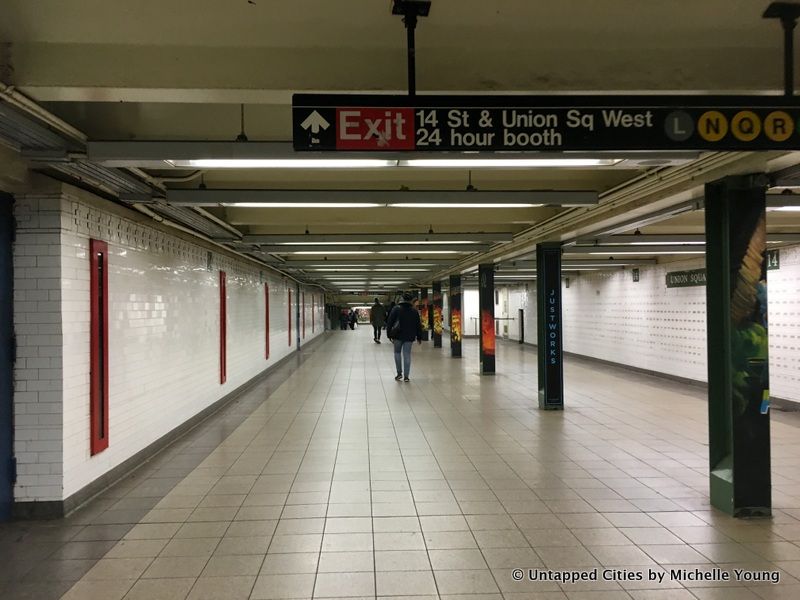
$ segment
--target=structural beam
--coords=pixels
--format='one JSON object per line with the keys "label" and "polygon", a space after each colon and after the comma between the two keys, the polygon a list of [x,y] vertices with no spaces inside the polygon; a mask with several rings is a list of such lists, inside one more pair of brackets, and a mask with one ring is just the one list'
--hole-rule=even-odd
{"label": "structural beam", "polygon": [[656,254],[702,254],[705,250],[705,244],[689,244],[679,245],[644,245],[640,246],[628,245],[609,245],[565,246],[563,249],[565,255],[588,254],[606,255],[610,256],[628,254],[641,255]]}
{"label": "structural beam", "polygon": [[341,259],[328,259],[321,257],[314,259],[290,259],[280,263],[282,269],[345,268],[362,268],[366,270],[373,268],[386,268],[390,267],[405,268],[422,268],[427,271],[429,268],[446,266],[455,264],[457,260],[427,259],[414,258],[406,259],[400,256],[378,255],[369,255],[361,258]]}
{"label": "structural beam", "polygon": [[240,243],[245,244],[294,244],[298,242],[311,243],[342,243],[389,244],[399,242],[423,242],[428,241],[457,243],[465,241],[470,242],[505,242],[513,240],[513,234],[505,232],[485,233],[465,232],[463,233],[395,233],[391,234],[379,233],[339,234],[272,234],[244,235]]}
{"label": "structural beam", "polygon": [[705,235],[701,234],[678,235],[662,234],[634,234],[622,235],[617,235],[594,237],[586,237],[575,240],[577,245],[599,244],[602,245],[617,244],[638,245],[649,245],[696,244],[705,244]]}
{"label": "structural beam", "polygon": [[444,205],[457,207],[463,205],[497,205],[501,208],[516,205],[523,207],[552,206],[591,206],[598,203],[598,193],[593,191],[544,190],[481,191],[380,190],[305,190],[241,189],[169,189],[166,199],[169,204],[187,206],[226,206],[255,207],[273,205],[281,206],[292,205],[321,204],[378,206],[415,205]]}
{"label": "structural beam", "polygon": [[[583,266],[588,267],[617,266],[636,266],[657,264],[657,259],[653,258],[636,258],[632,259],[580,259],[566,260],[562,259],[562,268]],[[536,260],[518,260],[499,263],[499,270],[526,269],[535,269],[537,265]]]}
{"label": "structural beam", "polygon": [[470,253],[484,251],[490,248],[490,244],[444,244],[428,245],[418,244],[398,245],[370,244],[341,245],[316,245],[312,244],[306,245],[260,245],[259,248],[262,252],[280,254],[288,254],[302,252],[331,253],[359,253],[363,252],[389,254],[411,254],[415,255],[442,252],[455,252]]}

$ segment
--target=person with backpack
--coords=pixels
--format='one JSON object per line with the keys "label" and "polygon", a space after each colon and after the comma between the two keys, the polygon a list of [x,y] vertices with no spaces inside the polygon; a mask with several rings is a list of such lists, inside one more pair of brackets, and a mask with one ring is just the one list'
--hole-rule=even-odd
{"label": "person with backpack", "polygon": [[395,380],[409,382],[411,358],[411,349],[415,339],[421,345],[422,337],[422,327],[419,313],[412,305],[413,295],[409,292],[404,292],[402,302],[392,309],[387,320],[387,335],[392,341],[394,345],[394,356],[397,374]]}
{"label": "person with backpack", "polygon": [[380,302],[378,298],[375,298],[375,303],[370,310],[370,322],[373,327],[373,340],[380,345],[381,332],[386,320],[386,309]]}

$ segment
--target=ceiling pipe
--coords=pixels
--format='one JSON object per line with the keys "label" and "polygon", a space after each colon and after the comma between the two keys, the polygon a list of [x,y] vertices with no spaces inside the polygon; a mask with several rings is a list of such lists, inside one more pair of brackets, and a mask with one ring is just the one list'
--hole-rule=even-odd
{"label": "ceiling pipe", "polygon": [[74,127],[43,108],[27,96],[16,90],[14,86],[6,85],[0,81],[0,98],[34,116],[58,132],[83,143],[88,142],[88,136]]}

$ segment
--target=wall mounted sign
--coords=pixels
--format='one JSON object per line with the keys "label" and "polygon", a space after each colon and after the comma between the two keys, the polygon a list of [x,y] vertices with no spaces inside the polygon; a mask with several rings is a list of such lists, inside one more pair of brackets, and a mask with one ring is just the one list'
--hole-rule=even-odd
{"label": "wall mounted sign", "polygon": [[456,152],[549,151],[732,150],[800,150],[800,107],[794,99],[760,96],[424,96],[325,94],[294,94],[293,99],[293,144],[295,150]]}
{"label": "wall mounted sign", "polygon": [[778,248],[773,250],[767,250],[767,270],[776,270],[780,268],[780,257]]}
{"label": "wall mounted sign", "polygon": [[666,275],[666,287],[669,288],[683,287],[704,286],[706,285],[706,268],[693,270],[669,272]]}

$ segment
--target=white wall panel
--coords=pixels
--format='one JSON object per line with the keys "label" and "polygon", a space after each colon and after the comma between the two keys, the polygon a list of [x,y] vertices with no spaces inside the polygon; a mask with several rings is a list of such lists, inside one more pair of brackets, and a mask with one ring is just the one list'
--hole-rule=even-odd
{"label": "white wall panel", "polygon": [[[63,359],[62,399],[58,411],[59,447],[50,458],[63,454],[63,485],[59,464],[58,485],[48,485],[44,475],[17,488],[17,500],[60,500],[76,492],[295,350],[296,322],[290,347],[288,331],[289,312],[288,291],[291,286],[294,305],[298,300],[294,284],[260,269],[257,265],[211,250],[207,248],[119,215],[119,210],[107,211],[92,203],[61,199],[63,218],[57,257],[60,261],[59,319],[63,334],[61,352]],[[90,238],[107,241],[109,254],[109,448],[90,457],[89,382],[89,270],[88,247]],[[227,381],[220,385],[220,270],[227,272]],[[314,333],[311,332],[310,287],[307,291],[306,343],[322,333],[323,303],[320,291]],[[265,358],[265,308],[264,281],[270,285],[270,358]],[[38,423],[37,436],[43,433],[43,423]],[[39,379],[56,372],[35,374]]]}
{"label": "white wall panel", "polygon": [[478,326],[479,320],[479,293],[477,289],[462,289],[463,336],[479,336]]}
{"label": "white wall panel", "polygon": [[780,269],[768,271],[768,300],[770,384],[772,394],[778,397],[800,401],[800,247],[780,249]]}

